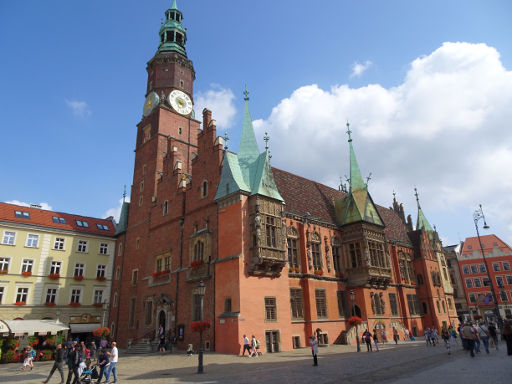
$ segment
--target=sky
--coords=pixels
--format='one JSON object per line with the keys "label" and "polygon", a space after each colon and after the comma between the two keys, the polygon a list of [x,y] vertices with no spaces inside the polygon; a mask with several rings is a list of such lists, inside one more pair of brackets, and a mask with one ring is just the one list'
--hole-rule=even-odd
{"label": "sky", "polygon": [[[269,135],[273,166],[337,188],[349,172],[349,154],[345,122],[350,121],[355,152],[364,178],[371,173],[368,189],[376,203],[389,208],[394,193],[416,223],[417,212],[414,189],[418,190],[421,206],[431,225],[435,225],[446,246],[475,235],[473,213],[481,203],[490,229],[481,234],[494,234],[512,244],[512,31],[512,1],[385,1],[221,0],[177,0],[188,32],[187,53],[195,68],[194,100],[197,117],[205,106],[212,110],[219,135],[229,134],[229,149],[237,152],[242,120],[244,86],[249,89],[251,114],[261,151],[265,130]],[[141,119],[147,79],[145,64],[157,52],[159,24],[172,0],[48,1],[0,1],[0,119],[1,134],[0,201],[39,204],[48,209],[96,217],[118,216],[124,185],[130,190],[133,168],[136,125]]]}

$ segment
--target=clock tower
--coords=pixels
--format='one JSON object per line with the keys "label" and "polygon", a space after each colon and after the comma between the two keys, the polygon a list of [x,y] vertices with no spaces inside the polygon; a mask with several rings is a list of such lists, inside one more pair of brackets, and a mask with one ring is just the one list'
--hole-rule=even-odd
{"label": "clock tower", "polygon": [[158,188],[158,184],[167,173],[179,170],[184,173],[183,180],[187,175],[191,175],[191,164],[194,152],[197,152],[197,135],[200,129],[200,122],[196,120],[193,108],[193,84],[195,73],[192,62],[186,55],[187,30],[182,26],[183,14],[177,7],[176,0],[173,0],[171,7],[165,11],[165,18],[159,30],[159,43],[156,53],[149,61],[146,68],[148,76],[141,121],[138,125],[135,155],[135,166],[131,197],[134,202],[130,218],[135,216],[137,221],[142,220],[147,217],[150,207],[157,203],[158,195],[163,190]]}

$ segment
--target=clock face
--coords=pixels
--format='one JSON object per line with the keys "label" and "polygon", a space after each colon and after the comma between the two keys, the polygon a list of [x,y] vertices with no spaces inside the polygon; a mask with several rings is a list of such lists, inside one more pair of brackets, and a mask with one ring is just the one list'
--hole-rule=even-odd
{"label": "clock face", "polygon": [[149,115],[152,111],[159,103],[159,97],[155,92],[151,92],[146,98],[143,108],[143,116],[145,117]]}
{"label": "clock face", "polygon": [[191,100],[189,96],[183,92],[179,90],[173,90],[169,95],[169,102],[173,108],[175,110],[179,113],[183,115],[189,115],[192,111],[193,105]]}

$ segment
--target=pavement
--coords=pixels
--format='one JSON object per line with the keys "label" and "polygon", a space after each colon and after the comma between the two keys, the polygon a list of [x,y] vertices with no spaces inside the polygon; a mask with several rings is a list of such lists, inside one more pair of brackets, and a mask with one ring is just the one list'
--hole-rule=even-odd
{"label": "pavement", "polygon": [[[305,348],[251,358],[224,354],[208,353],[204,355],[204,374],[197,374],[197,355],[188,356],[183,353],[124,356],[121,349],[118,367],[118,382],[138,384],[211,383],[279,383],[341,383],[354,384],[377,383],[443,383],[465,381],[475,383],[488,383],[499,384],[512,382],[510,371],[512,356],[506,356],[505,345],[501,344],[499,351],[493,350],[487,355],[484,350],[473,359],[458,345],[452,346],[452,352],[449,356],[443,344],[433,347],[426,347],[423,341],[388,343],[378,352],[366,352],[366,346],[362,345],[362,351],[357,354],[355,346],[333,345],[319,349],[319,366],[314,368],[310,348]],[[17,383],[30,384],[41,383],[46,377],[52,366],[53,362],[36,362],[34,371],[20,372],[20,364],[0,365],[0,383]],[[57,371],[48,383],[57,384],[61,380]]]}

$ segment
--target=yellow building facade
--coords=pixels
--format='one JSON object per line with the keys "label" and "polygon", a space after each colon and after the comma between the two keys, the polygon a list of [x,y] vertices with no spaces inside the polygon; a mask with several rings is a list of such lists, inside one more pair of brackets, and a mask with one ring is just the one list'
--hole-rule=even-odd
{"label": "yellow building facade", "polygon": [[101,219],[44,210],[34,207],[24,207],[0,202],[0,319],[6,320],[21,319],[57,319],[70,326],[71,333],[78,334],[91,332],[94,328],[106,325],[108,302],[110,294],[115,246],[115,223],[110,219]]}

